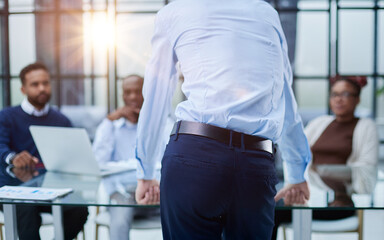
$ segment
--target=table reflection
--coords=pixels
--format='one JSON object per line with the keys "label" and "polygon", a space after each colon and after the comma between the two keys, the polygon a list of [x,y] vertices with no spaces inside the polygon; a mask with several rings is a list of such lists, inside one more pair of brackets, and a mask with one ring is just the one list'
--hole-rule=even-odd
{"label": "table reflection", "polygon": [[[313,164],[311,167],[311,173],[317,175],[318,180],[312,184],[317,184],[318,187],[321,188],[329,193],[329,192],[333,193],[333,197],[332,201],[326,204],[330,207],[353,207],[354,205],[352,198],[353,189],[351,188],[352,182],[352,171],[351,167],[344,165],[320,165]],[[316,176],[312,176],[314,180]]]}
{"label": "table reflection", "polygon": [[[52,204],[94,205],[113,206],[128,206],[139,207],[135,201],[134,194],[137,182],[135,171],[129,171],[116,174],[101,178],[96,176],[80,175],[52,172],[47,172],[41,169],[36,170],[20,169],[13,168],[12,171],[17,178],[13,178],[13,184],[8,185],[20,185],[38,187],[38,186],[50,188],[72,188],[74,192],[64,197],[56,199]],[[277,209],[306,208],[329,208],[333,207],[338,208],[384,208],[384,182],[379,181],[377,186],[363,183],[352,183],[353,175],[366,174],[366,169],[359,167],[352,167],[344,165],[313,165],[311,168],[312,173],[309,179],[311,187],[311,198],[307,206],[284,206],[281,202],[277,204]],[[357,186],[366,191],[355,192],[353,186]],[[285,184],[282,181],[276,188],[280,188]],[[1,202],[9,202],[13,200],[2,199]],[[160,176],[160,170],[156,175]],[[372,176],[376,179],[376,175]]]}
{"label": "table reflection", "polygon": [[[75,205],[85,205],[139,207],[147,207],[149,206],[138,205],[135,200],[135,191],[137,183],[136,172],[132,170],[111,175],[104,177],[53,172],[48,172],[43,169],[23,169],[13,168],[12,171],[15,177],[9,185],[17,186],[18,185],[35,187],[56,188],[72,188],[73,192],[61,198],[56,199],[50,203],[38,201],[35,201],[34,203],[66,205],[66,204]],[[1,202],[11,202],[15,203],[15,201],[7,199],[2,199]],[[157,173],[157,178],[160,179],[160,169]]]}
{"label": "table reflection", "polygon": [[[366,167],[331,164],[313,165],[310,166],[307,172],[308,182],[310,186],[311,196],[306,206],[284,206],[284,204],[281,200],[277,205],[277,209],[308,208],[316,209],[317,208],[327,208],[331,210],[340,209],[380,208],[384,208],[384,197],[380,197],[384,195],[384,178],[377,180],[377,168],[374,172]],[[281,188],[285,185],[283,181],[278,184],[277,189]]]}
{"label": "table reflection", "polygon": [[135,196],[135,191],[137,183],[136,172],[134,171],[131,171],[113,175],[102,178],[101,182],[100,191],[100,198],[107,197],[109,202],[114,205],[126,205],[124,204],[132,205],[136,205]]}
{"label": "table reflection", "polygon": [[39,175],[40,175],[41,171],[40,173],[37,169],[23,168],[12,168],[11,170],[12,172],[18,180],[22,182],[26,182]]}
{"label": "table reflection", "polygon": [[[52,172],[47,172],[41,169],[37,169],[37,172],[26,169],[13,169],[13,173],[17,176],[10,185],[21,185],[37,187],[58,188],[72,188],[74,192],[64,197],[57,199],[50,204],[58,204],[116,206],[121,206],[144,207],[137,205],[134,199],[134,193],[137,183],[135,171],[129,171],[116,174],[101,178],[94,176],[80,175]],[[354,167],[343,165],[313,165],[311,168],[312,173],[309,181],[311,185],[311,198],[307,206],[284,206],[281,202],[277,204],[277,209],[310,208],[384,208],[384,182],[379,181],[377,186],[361,182],[357,183],[352,183],[353,176],[368,174],[364,167]],[[357,193],[352,186],[356,186],[360,189],[366,189]],[[2,199],[1,202],[12,202],[12,200]],[[284,181],[277,186],[277,188],[283,187]],[[160,172],[159,170],[156,177],[160,178]],[[373,177],[376,179],[376,173]]]}

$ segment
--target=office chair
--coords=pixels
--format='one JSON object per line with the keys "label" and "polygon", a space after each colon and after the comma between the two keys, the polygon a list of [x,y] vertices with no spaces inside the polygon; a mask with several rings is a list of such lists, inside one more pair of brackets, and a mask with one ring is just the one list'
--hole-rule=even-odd
{"label": "office chair", "polygon": [[[150,217],[143,219],[134,219],[132,223],[131,229],[143,230],[150,229],[161,229],[161,225],[160,216],[153,216],[155,217]],[[99,227],[106,227],[109,231],[110,221],[110,215],[108,211],[104,208],[100,209],[100,207],[96,207],[96,216],[94,221],[95,221],[96,226],[95,239],[98,240],[98,235]]]}
{"label": "office chair", "polygon": [[[41,213],[42,222],[41,226],[47,226],[52,225],[53,227],[53,218],[52,214],[48,213]],[[0,240],[4,240],[3,237],[3,229],[2,231],[4,224],[4,215],[2,211],[0,211]],[[83,236],[83,240],[85,240],[85,236],[84,227],[82,230]]]}
{"label": "office chair", "polygon": [[[53,218],[52,214],[48,213],[41,213],[42,222],[42,226],[53,225]],[[2,229],[4,225],[4,215],[2,211],[0,211],[0,239],[3,240],[3,233]]]}
{"label": "office chair", "polygon": [[[357,210],[357,215],[342,219],[336,220],[312,220],[312,233],[345,233],[356,232],[358,235],[358,239],[361,240],[363,239],[363,210]],[[286,228],[292,228],[292,224],[282,224],[283,236],[283,240],[287,240],[286,233]]]}

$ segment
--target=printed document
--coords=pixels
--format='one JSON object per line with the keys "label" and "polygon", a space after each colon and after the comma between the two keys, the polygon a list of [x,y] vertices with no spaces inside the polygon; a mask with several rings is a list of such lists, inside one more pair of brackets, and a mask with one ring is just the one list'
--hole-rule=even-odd
{"label": "printed document", "polygon": [[12,199],[29,200],[44,200],[42,201],[52,200],[56,199],[58,197],[63,196],[73,191],[73,189],[69,188],[47,188],[33,187],[11,186],[4,186],[0,188],[0,198]]}

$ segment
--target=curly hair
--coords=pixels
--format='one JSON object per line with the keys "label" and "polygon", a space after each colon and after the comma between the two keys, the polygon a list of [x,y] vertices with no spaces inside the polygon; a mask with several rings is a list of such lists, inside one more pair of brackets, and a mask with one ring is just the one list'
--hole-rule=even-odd
{"label": "curly hair", "polygon": [[330,82],[332,87],[336,82],[341,81],[345,81],[351,84],[356,90],[358,95],[360,95],[361,90],[367,83],[367,77],[365,76],[347,76],[337,75],[335,76],[330,78]]}

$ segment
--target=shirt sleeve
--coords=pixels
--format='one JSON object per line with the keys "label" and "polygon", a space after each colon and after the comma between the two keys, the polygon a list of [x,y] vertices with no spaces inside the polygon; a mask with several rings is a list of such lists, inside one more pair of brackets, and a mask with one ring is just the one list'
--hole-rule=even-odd
{"label": "shirt sleeve", "polygon": [[115,142],[114,133],[114,129],[113,122],[108,119],[104,119],[100,125],[98,127],[96,131],[95,136],[93,143],[93,151],[97,160],[99,164],[104,164],[112,160],[112,156],[113,154]]}
{"label": "shirt sleeve", "polygon": [[286,169],[288,174],[286,177],[289,183],[293,184],[300,183],[305,181],[304,174],[307,165],[311,158],[311,154],[308,142],[304,132],[302,121],[297,109],[297,104],[293,94],[292,85],[293,79],[289,59],[288,60],[287,44],[282,29],[280,32],[281,44],[284,61],[284,87],[283,91],[285,106],[284,120],[282,134],[277,143],[282,153],[282,157],[285,162]]}
{"label": "shirt sleeve", "polygon": [[160,11],[156,17],[155,26],[155,32],[152,41],[152,56],[146,67],[143,90],[144,102],[139,117],[137,134],[136,157],[138,161],[137,174],[138,179],[155,179],[156,166],[157,159],[161,158],[164,152],[163,144],[160,144],[163,138],[164,128],[166,124],[166,120],[171,110],[171,103],[173,95],[177,82],[177,71],[176,66],[177,58],[174,52],[173,47],[169,39],[166,31],[167,27],[166,22],[161,18]]}
{"label": "shirt sleeve", "polygon": [[15,156],[16,156],[16,152],[11,152],[6,156],[5,161],[9,166],[11,163],[11,159],[12,161]]}
{"label": "shirt sleeve", "polygon": [[0,155],[1,163],[0,165],[5,166],[9,164],[6,162],[7,158],[9,159],[14,152],[10,149],[11,128],[11,121],[6,115],[3,111],[0,114]]}

